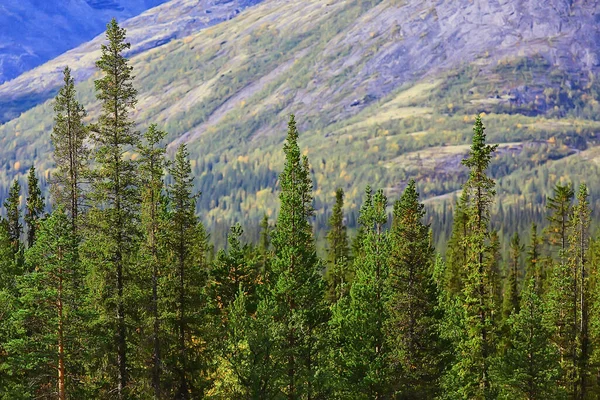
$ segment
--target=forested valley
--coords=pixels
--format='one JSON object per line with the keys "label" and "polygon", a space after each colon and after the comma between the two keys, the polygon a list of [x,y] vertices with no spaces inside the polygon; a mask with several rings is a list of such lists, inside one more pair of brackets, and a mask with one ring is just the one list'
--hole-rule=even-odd
{"label": "forested valley", "polygon": [[64,84],[54,102],[55,120],[52,136],[56,168],[50,178],[52,211],[48,212],[34,165],[23,189],[16,179],[4,204],[5,217],[0,225],[0,399],[33,399],[591,399],[600,397],[600,283],[597,278],[600,243],[591,232],[592,216],[587,185],[557,184],[544,212],[545,226],[531,225],[528,239],[516,232],[505,245],[490,223],[496,185],[489,172],[497,146],[487,143],[483,118],[475,118],[469,154],[461,163],[469,170],[454,212],[450,240],[434,247],[433,231],[414,180],[409,181],[400,197],[389,200],[382,189],[365,187],[356,235],[349,236],[343,211],[344,190],[338,189],[328,222],[324,257],[319,256],[314,231],[313,182],[309,160],[299,146],[295,116],[291,114],[282,154],[286,161],[278,179],[279,211],[274,222],[264,215],[257,243],[244,241],[244,221],[231,227],[226,247],[215,249],[196,211],[198,196],[185,143],[171,156],[163,142],[167,134],[154,124],[139,133],[130,115],[136,104],[134,72],[123,54],[128,48],[125,31],[113,20],[108,27],[94,90],[102,109],[96,122],[85,124],[86,111],[76,99],[74,80],[68,67],[64,71]]}

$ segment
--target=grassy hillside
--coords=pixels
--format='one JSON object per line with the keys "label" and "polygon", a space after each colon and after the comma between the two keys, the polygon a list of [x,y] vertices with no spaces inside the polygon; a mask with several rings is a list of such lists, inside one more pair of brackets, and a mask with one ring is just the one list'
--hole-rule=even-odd
{"label": "grassy hillside", "polygon": [[[525,33],[514,49],[494,37],[485,42],[484,31],[448,32],[455,11],[426,2],[385,0],[309,1],[268,0],[243,12],[234,19],[132,57],[139,97],[135,118],[143,130],[152,121],[168,131],[171,152],[179,142],[188,142],[201,196],[199,211],[208,224],[227,224],[234,220],[257,221],[266,209],[270,216],[276,212],[277,176],[284,160],[281,148],[288,114],[295,113],[301,129],[301,144],[313,167],[318,220],[322,223],[333,201],[336,186],[347,191],[347,210],[353,215],[358,210],[365,185],[384,188],[393,200],[411,177],[416,179],[430,207],[439,209],[445,200],[451,200],[465,178],[466,171],[459,162],[466,153],[475,114],[483,111],[489,140],[501,144],[491,168],[499,184],[497,207],[520,208],[531,201],[541,205],[553,184],[560,180],[587,181],[593,190],[592,199],[600,202],[598,128],[599,88],[594,70],[563,63],[561,53],[569,50],[568,22],[560,38],[543,42],[534,34]],[[33,108],[0,127],[0,197],[4,197],[12,177],[23,175],[33,162],[47,179],[53,168],[49,138],[52,125],[52,101]],[[98,106],[92,89],[95,75],[78,85],[80,97],[94,121]],[[461,41],[448,39],[459,34]]]}

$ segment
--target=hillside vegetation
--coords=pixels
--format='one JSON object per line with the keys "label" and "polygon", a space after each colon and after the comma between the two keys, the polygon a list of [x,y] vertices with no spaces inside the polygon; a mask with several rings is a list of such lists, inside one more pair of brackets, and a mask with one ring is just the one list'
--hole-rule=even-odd
{"label": "hillside vegetation", "polygon": [[[552,8],[538,7],[535,1],[484,6],[475,1],[438,4],[429,1],[353,0],[335,2],[270,0],[245,10],[235,18],[131,57],[140,98],[133,116],[142,131],[152,121],[168,132],[171,152],[179,143],[188,143],[199,190],[203,193],[198,210],[208,224],[227,223],[240,218],[258,221],[264,207],[274,217],[277,205],[273,202],[277,172],[283,163],[279,150],[289,113],[299,115],[300,142],[312,161],[316,207],[321,223],[337,186],[347,190],[347,210],[355,216],[367,178],[393,196],[401,191],[410,177],[417,178],[428,204],[439,204],[458,190],[467,172],[458,162],[463,157],[476,113],[485,112],[490,141],[503,144],[493,164],[493,176],[498,180],[503,206],[533,200],[543,203],[547,191],[563,177],[578,183],[582,176],[596,177],[596,139],[599,89],[593,57],[599,50],[592,36],[579,34],[581,27],[595,28],[596,6],[555,0]],[[52,125],[52,101],[46,101],[0,127],[2,171],[0,193],[6,195],[10,179],[23,174],[34,162],[47,179],[53,169],[48,138]],[[91,121],[98,114],[91,77],[77,86]],[[600,198],[592,189],[592,202]]]}

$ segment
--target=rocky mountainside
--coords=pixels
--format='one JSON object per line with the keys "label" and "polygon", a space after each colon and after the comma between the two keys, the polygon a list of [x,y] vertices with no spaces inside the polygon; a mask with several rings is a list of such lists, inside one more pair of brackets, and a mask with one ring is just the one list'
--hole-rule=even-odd
{"label": "rocky mountainside", "polygon": [[114,16],[120,21],[129,18],[166,1],[166,0],[3,0],[0,4],[0,83],[13,78],[30,69],[45,62],[82,43],[89,40],[103,31],[107,21]]}
{"label": "rocky mountainside", "polygon": [[[115,0],[88,0],[81,11],[85,15],[90,15],[96,18],[96,28],[93,30],[93,18],[86,23],[88,37],[97,37],[12,80],[0,85],[0,123],[13,118],[23,111],[54,96],[62,80],[61,76],[64,65],[69,65],[74,71],[76,80],[80,81],[90,77],[94,71],[94,63],[100,53],[100,44],[105,37],[100,34],[116,8],[119,14],[127,15],[133,10],[138,10],[144,5],[162,3],[166,0],[139,0],[136,8],[133,0],[125,2],[130,8],[126,9]],[[126,21],[122,24],[128,31],[129,41],[133,44],[129,56],[163,45],[174,39],[184,37],[197,32],[206,27],[232,18],[245,8],[259,2],[261,0],[174,0]],[[74,30],[79,29],[68,21],[62,21],[58,30],[49,30],[62,39],[57,39],[46,35],[42,29],[43,24],[39,25],[40,30],[31,30],[27,33],[35,40],[60,42],[60,46],[66,49],[71,48],[70,44],[78,44],[79,37]],[[2,81],[2,54],[0,50],[0,84]],[[51,52],[56,50],[43,43],[38,44]],[[97,7],[99,12],[87,10],[92,6]],[[37,22],[27,17],[28,23],[37,24]],[[88,21],[87,17],[78,21]],[[2,38],[2,28],[0,28],[0,38]],[[65,3],[58,2],[57,7]],[[11,65],[8,61],[3,65]],[[72,10],[72,3],[68,10]],[[6,57],[13,57],[7,53]]]}
{"label": "rocky mountainside", "polygon": [[[267,0],[257,5],[234,1],[206,2],[204,8],[185,9],[192,1],[176,0],[163,5],[124,24],[134,45],[131,55],[140,97],[135,116],[141,130],[152,121],[169,131],[170,148],[184,141],[189,145],[203,198],[201,206],[207,219],[214,222],[242,216],[256,219],[265,207],[273,211],[276,203],[271,200],[281,159],[280,147],[288,114],[294,112],[301,123],[301,140],[313,164],[318,209],[324,213],[335,186],[348,189],[348,208],[356,209],[366,183],[397,193],[411,176],[422,180],[420,191],[431,201],[447,198],[459,188],[465,173],[459,164],[466,151],[475,113],[484,112],[490,139],[501,144],[493,172],[499,183],[503,206],[517,205],[527,196],[538,195],[540,204],[551,185],[563,176],[573,180],[594,179],[600,156],[596,133],[600,128],[600,85],[597,78],[600,66],[600,0],[451,0]],[[98,106],[93,95],[93,67],[102,37],[98,38],[0,87],[0,100],[7,123],[0,128],[4,182],[24,172],[34,160],[48,175],[52,169],[48,139],[52,124],[52,103],[42,101],[55,92],[63,65],[70,64],[81,81],[79,91],[93,121]],[[42,102],[18,116],[21,111]]]}

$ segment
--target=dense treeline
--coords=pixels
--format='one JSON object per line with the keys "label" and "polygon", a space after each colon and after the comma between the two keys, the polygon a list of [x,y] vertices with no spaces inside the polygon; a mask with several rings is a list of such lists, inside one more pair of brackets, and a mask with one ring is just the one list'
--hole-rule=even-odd
{"label": "dense treeline", "polygon": [[[6,216],[0,225],[0,399],[475,399],[591,399],[600,395],[600,303],[597,264],[600,246],[590,235],[591,213],[586,185],[557,184],[544,212],[547,228],[532,225],[526,241],[516,231],[506,245],[490,224],[497,185],[489,171],[496,146],[488,145],[482,119],[476,117],[470,151],[463,163],[469,170],[453,215],[442,218],[452,222],[444,249],[434,247],[432,226],[413,179],[391,207],[384,191],[366,188],[355,237],[350,241],[343,212],[344,192],[338,189],[328,223],[325,257],[319,257],[314,232],[313,183],[309,161],[299,147],[295,117],[291,115],[284,147],[285,163],[279,178],[279,211],[274,226],[264,216],[257,244],[242,243],[243,226],[231,226],[226,247],[215,252],[209,244],[210,236],[195,212],[199,194],[194,192],[194,176],[186,145],[180,145],[171,161],[164,144],[166,134],[153,124],[146,132],[137,132],[129,115],[136,102],[132,70],[122,52],[128,48],[124,31],[112,20],[98,65],[102,75],[94,84],[102,113],[95,124],[84,125],[85,110],[77,101],[70,69],[64,70],[64,85],[56,97],[52,139],[57,170],[52,179],[52,211],[47,215],[35,168],[30,169],[24,213],[20,206],[21,186],[15,181],[4,204]],[[509,248],[503,264],[503,245]]]}

